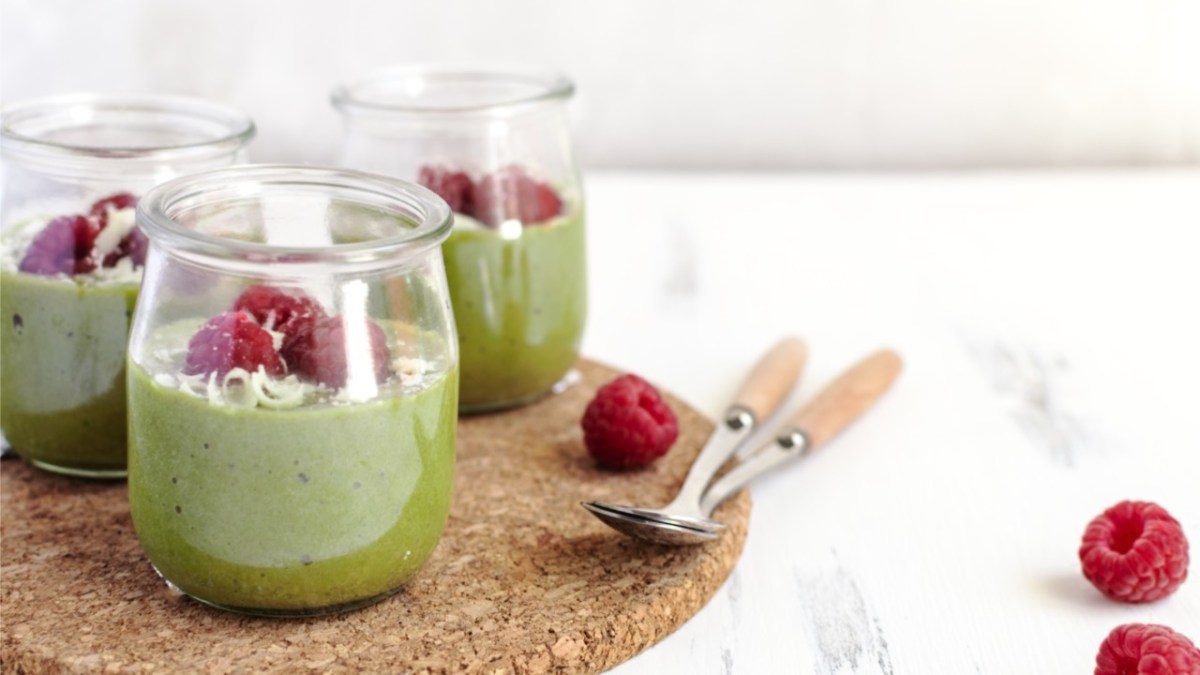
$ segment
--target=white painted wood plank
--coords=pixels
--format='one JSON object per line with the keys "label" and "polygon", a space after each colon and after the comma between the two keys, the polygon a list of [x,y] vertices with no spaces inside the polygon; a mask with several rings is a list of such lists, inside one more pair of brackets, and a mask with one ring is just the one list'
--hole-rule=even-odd
{"label": "white painted wood plank", "polygon": [[591,355],[644,374],[715,415],[756,353],[782,333],[796,332],[808,338],[813,354],[801,390],[805,397],[866,351],[887,343],[903,352],[908,366],[898,386],[870,416],[816,456],[756,485],[751,535],[735,575],[706,609],[669,639],[614,671],[618,673],[936,673],[1088,672],[1102,637],[1120,622],[1161,622],[1200,640],[1200,581],[1188,581],[1172,598],[1146,606],[1121,605],[1102,599],[1079,574],[1076,548],[1087,520],[1125,497],[1159,501],[1181,520],[1195,545],[1200,544],[1200,349],[1200,266],[1192,232],[1200,220],[1200,173],[1184,171],[893,176],[596,174],[589,176],[592,314],[585,349]]}

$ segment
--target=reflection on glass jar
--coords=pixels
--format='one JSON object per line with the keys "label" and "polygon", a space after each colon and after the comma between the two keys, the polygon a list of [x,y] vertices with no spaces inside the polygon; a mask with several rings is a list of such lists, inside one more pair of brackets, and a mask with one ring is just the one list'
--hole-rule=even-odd
{"label": "reflection on glass jar", "polygon": [[0,420],[7,443],[36,466],[56,472],[92,477],[123,477],[126,465],[125,353],[128,331],[149,242],[135,226],[134,209],[139,196],[155,184],[180,174],[242,162],[246,145],[255,132],[251,120],[235,110],[205,101],[166,96],[104,96],[76,95],[26,101],[0,110],[4,170],[0,215]]}
{"label": "reflection on glass jar", "polygon": [[226,609],[266,615],[313,615],[360,607],[394,592],[424,564],[440,536],[449,511],[455,456],[458,373],[457,343],[439,246],[452,228],[451,212],[435,194],[415,184],[360,172],[285,166],[244,166],[181,177],[149,191],[138,209],[139,223],[152,242],[142,294],[134,319],[129,350],[129,494],[134,526],[152,564],[167,581],[200,601]]}
{"label": "reflection on glass jar", "polygon": [[577,359],[585,322],[587,305],[583,195],[569,137],[565,106],[574,88],[564,77],[529,69],[400,67],[384,70],[336,89],[332,100],[348,121],[341,159],[346,165],[416,180],[438,192],[455,212],[455,227],[443,248],[459,334],[462,363],[461,408],[468,413],[519,405],[543,395],[563,379]]}

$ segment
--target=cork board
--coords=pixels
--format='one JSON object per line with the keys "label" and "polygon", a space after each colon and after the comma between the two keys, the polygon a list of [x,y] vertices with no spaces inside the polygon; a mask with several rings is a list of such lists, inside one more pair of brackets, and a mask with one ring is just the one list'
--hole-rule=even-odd
{"label": "cork board", "polygon": [[247,617],[214,610],[169,591],[153,571],[137,543],[129,517],[124,484],[91,482],[45,474],[11,459],[0,464],[2,597],[0,667],[4,672],[285,671],[381,671],[405,673],[595,673],[621,663],[670,634],[706,604],[731,571],[744,544],[750,511],[750,498],[743,492],[716,513],[730,527],[719,540],[697,547],[671,548],[635,541],[608,529],[577,505],[584,498],[629,503],[665,503],[672,496],[713,426],[705,417],[667,393],[680,421],[680,440],[669,454],[650,468],[628,474],[597,470],[585,453],[577,421],[596,388],[618,373],[594,362],[580,362],[581,381],[561,394],[516,411],[461,420],[455,499],[446,531],[429,563],[400,593],[366,609],[330,617],[288,620]]}

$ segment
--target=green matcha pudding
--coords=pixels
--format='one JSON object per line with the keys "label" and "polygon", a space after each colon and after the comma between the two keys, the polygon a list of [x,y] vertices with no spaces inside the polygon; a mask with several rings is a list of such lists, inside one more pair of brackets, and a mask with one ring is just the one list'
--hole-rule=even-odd
{"label": "green matcha pudding", "polygon": [[[232,309],[204,322],[196,320],[168,324],[149,337],[142,363],[129,362],[129,497],[135,530],[153,566],[173,586],[208,605],[253,614],[291,616],[323,614],[364,606],[397,590],[420,569],[434,549],[448,518],[454,475],[458,372],[450,348],[438,355],[405,353],[415,331],[367,319],[366,324],[327,315],[313,302],[251,288]],[[371,350],[354,357],[350,326],[361,326]],[[355,361],[366,361],[356,384]]]}
{"label": "green matcha pudding", "polygon": [[541,225],[523,227],[518,238],[506,239],[497,231],[469,227],[455,230],[442,246],[459,338],[462,373],[461,405],[466,409],[485,409],[518,404],[545,393],[568,372],[577,359],[586,315],[586,287],[584,259],[584,224],[581,214],[572,214]]}
{"label": "green matcha pudding", "polygon": [[6,230],[0,267],[0,420],[6,440],[22,456],[38,467],[62,473],[94,477],[122,477],[126,466],[126,422],[125,355],[130,319],[136,301],[144,247],[135,262],[133,253],[122,254],[120,246],[141,234],[132,229],[133,208],[109,211],[103,219],[81,215],[29,221]]}
{"label": "green matcha pudding", "polygon": [[459,340],[462,373],[460,403],[463,412],[480,412],[524,404],[548,392],[566,375],[578,357],[587,311],[584,213],[580,201],[563,200],[550,185],[531,178],[522,168],[510,166],[474,181],[466,174],[425,166],[419,180],[444,197],[455,212],[455,227],[442,247]]}
{"label": "green matcha pudding", "polygon": [[125,349],[131,315],[137,295],[137,285],[96,287],[67,280],[49,279],[18,273],[0,272],[0,313],[5,319],[0,331],[0,384],[3,388],[0,417],[6,439],[20,453],[36,465],[69,473],[123,475],[126,461]]}

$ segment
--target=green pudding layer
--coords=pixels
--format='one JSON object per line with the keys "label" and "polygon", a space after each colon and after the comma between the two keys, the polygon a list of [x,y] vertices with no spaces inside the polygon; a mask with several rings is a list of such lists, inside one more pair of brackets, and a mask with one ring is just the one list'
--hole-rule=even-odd
{"label": "green pudding layer", "polygon": [[255,613],[291,615],[316,614],[359,606],[394,591],[415,574],[432,552],[448,517],[454,472],[458,371],[450,371],[416,393],[397,394],[365,403],[312,405],[282,410],[217,406],[195,395],[156,384],[142,367],[131,364],[129,379],[130,404],[129,495],[135,530],[151,562],[165,578],[192,597],[224,608]]}
{"label": "green pudding layer", "polygon": [[586,315],[585,229],[581,209],[546,224],[523,227],[513,239],[502,237],[502,230],[456,229],[442,247],[459,338],[462,379],[460,403],[464,411],[479,411],[519,404],[546,392],[569,371],[578,356]]}
{"label": "green pudding layer", "polygon": [[81,475],[123,475],[126,462],[125,354],[130,318],[139,291],[136,284],[95,286],[64,279],[0,271],[0,424],[8,441],[18,453],[44,468]]}

